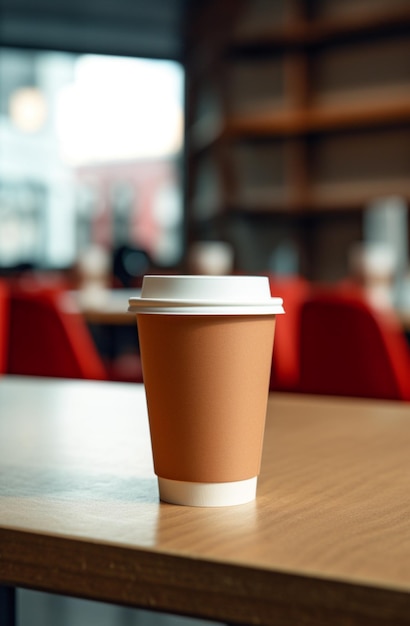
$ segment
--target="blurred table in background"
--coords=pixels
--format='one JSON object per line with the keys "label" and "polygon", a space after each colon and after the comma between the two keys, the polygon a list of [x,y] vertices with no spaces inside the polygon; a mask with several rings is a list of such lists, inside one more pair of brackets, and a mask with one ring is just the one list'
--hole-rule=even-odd
{"label": "blurred table in background", "polygon": [[62,299],[64,308],[69,311],[75,306],[81,312],[88,323],[98,325],[131,325],[135,324],[135,315],[127,312],[129,297],[139,296],[141,291],[137,289],[100,289],[98,290],[80,290],[70,291],[62,295]]}
{"label": "blurred table in background", "polygon": [[140,294],[141,290],[135,288],[131,289],[119,289],[95,289],[73,290],[61,294],[62,305],[66,311],[80,312],[85,319],[98,351],[105,362],[113,380],[118,380],[126,382],[142,381],[142,373],[139,352],[139,343],[136,322],[136,316],[127,311],[129,298]]}

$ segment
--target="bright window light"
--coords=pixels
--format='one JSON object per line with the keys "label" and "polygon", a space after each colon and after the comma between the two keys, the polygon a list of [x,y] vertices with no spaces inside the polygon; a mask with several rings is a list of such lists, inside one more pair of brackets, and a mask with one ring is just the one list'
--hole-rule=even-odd
{"label": "bright window light", "polygon": [[154,158],[174,155],[181,149],[183,138],[183,71],[176,62],[84,55],[76,61],[73,82],[59,92],[57,103],[56,124],[62,159],[71,165],[143,158]]}

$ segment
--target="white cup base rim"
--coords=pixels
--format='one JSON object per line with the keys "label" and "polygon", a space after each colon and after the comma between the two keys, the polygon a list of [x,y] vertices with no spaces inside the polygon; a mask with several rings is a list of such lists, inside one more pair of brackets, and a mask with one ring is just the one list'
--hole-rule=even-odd
{"label": "white cup base rim", "polygon": [[203,483],[179,481],[158,477],[159,494],[162,501],[173,504],[197,507],[214,507],[229,506],[243,504],[253,501],[256,497],[257,477],[239,481],[218,483]]}

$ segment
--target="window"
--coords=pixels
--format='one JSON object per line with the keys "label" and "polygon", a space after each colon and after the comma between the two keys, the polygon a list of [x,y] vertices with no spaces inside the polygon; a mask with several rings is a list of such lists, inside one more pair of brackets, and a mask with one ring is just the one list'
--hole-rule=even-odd
{"label": "window", "polygon": [[136,245],[146,250],[157,264],[167,267],[177,263],[182,253],[182,199],[181,160],[183,149],[183,68],[176,62],[109,56],[0,48],[0,237],[0,268],[25,264],[48,268],[69,267],[81,251],[93,243],[112,250],[122,244]]}

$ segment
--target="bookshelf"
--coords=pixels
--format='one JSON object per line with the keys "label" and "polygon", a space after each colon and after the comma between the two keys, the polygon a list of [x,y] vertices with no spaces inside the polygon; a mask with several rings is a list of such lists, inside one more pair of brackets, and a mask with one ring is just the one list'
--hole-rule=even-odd
{"label": "bookshelf", "polygon": [[[187,219],[189,239],[220,238],[231,240],[237,252],[239,269],[265,271],[272,250],[284,238],[292,239],[299,248],[302,271],[313,279],[336,278],[345,271],[346,249],[350,242],[360,239],[362,214],[369,202],[382,196],[399,195],[410,201],[410,0],[274,0],[228,0],[223,3],[212,0],[199,5],[191,17],[187,59],[187,140],[188,158]],[[314,260],[323,256],[315,247],[329,248],[328,241],[334,241],[334,258],[324,271]],[[338,241],[333,230],[342,233]]]}

